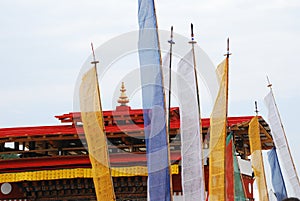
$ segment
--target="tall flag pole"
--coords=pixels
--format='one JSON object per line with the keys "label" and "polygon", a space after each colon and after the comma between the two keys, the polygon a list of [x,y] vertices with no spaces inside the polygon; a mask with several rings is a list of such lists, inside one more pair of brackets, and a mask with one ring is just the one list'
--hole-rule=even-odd
{"label": "tall flag pole", "polygon": [[[172,177],[172,170],[170,158],[171,158],[170,153],[169,139],[171,127],[170,126],[170,116],[171,100],[172,78],[172,58],[173,46],[175,43],[173,40],[173,26],[171,26],[171,30],[170,39],[168,42],[170,44],[169,57],[169,75],[168,86],[169,90],[168,97],[168,107],[165,106],[165,108],[167,108],[166,116],[167,122],[167,134],[166,132],[167,138],[168,152],[168,156],[170,179],[170,200],[173,200],[173,196]],[[164,79],[163,75],[162,76]],[[165,102],[166,104],[166,99]],[[162,67],[161,68],[162,70]],[[164,87],[165,89],[165,86]],[[166,97],[166,94],[165,95]]]}
{"label": "tall flag pole", "polygon": [[[173,39],[173,26],[171,26],[170,39],[168,42],[170,45],[169,51],[164,57],[162,61],[162,69],[163,79],[164,89],[166,101],[165,100],[166,106],[164,107],[168,108],[166,110],[167,132],[167,135],[168,137],[171,129],[170,122],[170,117],[171,99],[171,95],[172,89],[171,91],[172,85],[172,62],[173,46],[175,43]],[[172,183],[172,177],[170,177],[170,179],[171,185]],[[172,172],[171,165],[170,167],[170,172]],[[172,185],[171,186],[171,193],[172,191]],[[169,159],[170,157],[170,151],[169,153]]]}
{"label": "tall flag pole", "polygon": [[171,26],[171,29],[170,40],[168,40],[169,45],[170,43],[169,56],[169,66],[168,79],[169,77],[168,82],[168,108],[167,106],[168,110],[167,109],[168,113],[167,120],[168,122],[168,130],[170,134],[170,116],[171,100],[171,84],[172,78],[171,80],[172,76],[172,52],[173,46],[175,43],[173,39],[173,26]]}
{"label": "tall flag pole", "polygon": [[[229,86],[229,58],[231,54],[230,51],[230,42],[228,37],[227,40],[227,50],[226,54],[223,55],[226,56],[227,74],[226,72],[227,81],[225,86],[226,90],[226,121],[225,128],[226,132],[225,135],[225,139],[227,139],[228,118],[228,108]],[[229,174],[229,178],[231,176],[231,172],[230,172],[226,169],[227,167],[227,156],[225,152],[225,183],[226,200],[228,201],[235,197],[234,188],[234,182],[233,184],[232,182],[233,186],[227,185],[231,183],[230,180],[227,180],[228,175],[226,174]],[[227,146],[225,144],[225,151],[226,151]],[[232,173],[234,176],[234,169]],[[232,194],[230,195],[229,191],[230,192],[232,192]],[[229,188],[233,187],[233,189],[232,189]],[[231,191],[232,190],[233,190],[233,192]]]}
{"label": "tall flag pole", "polygon": [[92,168],[92,173],[97,199],[99,201],[105,200],[110,201],[115,201],[116,199],[114,191],[112,178],[111,175],[109,158],[108,151],[107,142],[103,120],[102,108],[101,104],[99,84],[98,85],[97,64],[100,61],[96,61],[94,51],[92,43],[93,59],[91,63],[93,66],[89,71],[84,74],[80,87],[80,107],[83,126],[88,147],[89,157],[91,162]]}
{"label": "tall flag pole", "polygon": [[202,147],[203,143],[202,129],[201,118],[201,114],[200,97],[198,81],[197,70],[196,62],[195,47],[196,42],[194,36],[194,27],[192,22],[191,25],[191,41],[188,43],[192,45],[193,65],[194,77],[195,80],[196,92],[197,101],[199,121],[200,122],[199,129],[199,135],[201,136],[198,136],[200,140],[200,146],[199,156],[200,156],[202,161],[201,162],[202,172],[199,174],[203,174],[199,176],[201,176],[201,187],[200,194],[201,192],[200,200],[202,200],[201,198],[202,196],[204,201],[205,197],[205,180],[204,163],[204,159],[202,151],[203,149]]}
{"label": "tall flag pole", "polygon": [[[201,116],[200,113],[201,115],[200,105],[199,90],[198,85],[198,81],[196,62],[195,53],[195,49],[194,47],[197,42],[194,39],[194,32],[193,25],[191,22],[191,41],[188,42],[192,45],[193,62],[194,72],[194,73],[196,88],[198,108],[199,117]],[[202,140],[202,135],[201,138]]]}
{"label": "tall flag pole", "polygon": [[228,105],[229,89],[229,58],[231,54],[230,51],[230,41],[228,37],[227,40],[227,53],[223,56],[226,56],[227,74],[226,72],[227,76],[226,74],[227,78],[226,87],[226,123],[228,127],[228,120],[227,122],[228,112],[228,107],[229,103]]}
{"label": "tall flag pole", "polygon": [[[171,128],[170,127],[170,122],[169,122],[171,103],[171,95],[172,89],[171,91],[172,85],[171,87],[172,83],[172,59],[173,55],[172,50],[173,52],[173,46],[175,43],[173,39],[173,26],[171,26],[170,39],[168,42],[170,45],[169,51],[166,53],[162,60],[162,69],[164,85],[164,89],[166,101],[167,115],[168,128]],[[169,133],[171,131],[168,129]]]}
{"label": "tall flag pole", "polygon": [[270,92],[268,94],[265,98],[265,102],[268,109],[268,118],[272,136],[276,149],[279,159],[279,163],[284,172],[287,177],[285,181],[291,184],[291,188],[287,188],[288,197],[300,197],[300,184],[298,175],[295,166],[290,150],[287,139],[286,135],[280,115],[279,110],[277,106],[272,88],[272,85],[267,76],[268,82],[268,87],[270,88]]}
{"label": "tall flag pole", "polygon": [[[205,201],[205,191],[204,174],[202,156],[202,146],[200,116],[197,84],[195,70],[194,54],[193,47],[180,61],[178,64],[177,73],[178,77],[177,81],[179,102],[180,106],[180,122],[181,144],[181,164],[183,200],[188,201]],[[192,44],[194,44],[195,40]]]}
{"label": "tall flag pole", "polygon": [[229,38],[227,41],[227,53],[225,54],[226,58],[219,64],[216,70],[217,77],[219,82],[219,89],[210,119],[210,139],[209,170],[209,196],[210,200],[217,201],[224,201],[226,198],[225,173],[225,150],[227,130],[228,99],[228,80],[229,76],[228,72],[229,60],[229,56],[231,55],[229,51]]}
{"label": "tall flag pole", "polygon": [[146,147],[148,172],[148,193],[150,201],[167,201],[172,200],[172,194],[170,170],[169,141],[169,137],[167,133],[166,112],[165,96],[163,83],[162,66],[161,56],[158,33],[157,22],[154,3],[154,0],[139,0],[138,16],[139,20],[139,43],[138,41],[141,78],[142,90],[143,107],[144,127]]}
{"label": "tall flag pole", "polygon": [[254,172],[255,177],[258,189],[259,189],[259,200],[262,201],[268,201],[269,199],[266,181],[265,172],[263,162],[262,152],[260,134],[260,125],[259,123],[257,113],[256,116],[252,118],[252,119],[249,124],[249,128],[248,133],[250,146],[251,156],[251,162],[252,168]]}

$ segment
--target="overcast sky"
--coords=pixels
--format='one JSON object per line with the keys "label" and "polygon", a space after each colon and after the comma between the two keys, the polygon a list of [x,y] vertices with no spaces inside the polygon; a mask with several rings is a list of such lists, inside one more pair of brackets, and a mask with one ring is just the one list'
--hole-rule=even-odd
{"label": "overcast sky", "polygon": [[[30,125],[50,125],[59,123],[53,116],[73,111],[73,97],[75,83],[81,67],[90,54],[90,41],[99,46],[112,38],[124,33],[137,30],[138,25],[137,16],[137,0],[112,0],[108,1],[100,0],[77,1],[65,0],[0,0],[0,65],[1,69],[0,80],[0,127],[10,127]],[[254,100],[258,101],[260,115],[267,119],[263,98],[268,92],[266,77],[268,75],[272,83],[297,168],[300,169],[300,153],[295,153],[299,150],[300,136],[298,125],[298,117],[300,113],[300,96],[299,92],[300,82],[299,76],[300,72],[300,1],[296,0],[196,0],[164,0],[157,0],[156,5],[159,29],[169,30],[172,24],[177,33],[188,37],[190,33],[189,24],[194,22],[195,32],[195,37],[199,45],[208,55],[216,66],[221,61],[226,50],[226,38],[230,37],[232,54],[230,61],[230,92],[229,115],[233,116],[244,115],[254,115]]]}

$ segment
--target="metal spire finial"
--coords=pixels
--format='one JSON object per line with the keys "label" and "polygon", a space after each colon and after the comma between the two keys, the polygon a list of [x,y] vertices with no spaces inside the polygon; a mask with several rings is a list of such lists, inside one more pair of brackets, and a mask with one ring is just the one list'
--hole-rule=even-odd
{"label": "metal spire finial", "polygon": [[191,41],[188,43],[193,44],[197,43],[194,39],[194,30],[192,22],[191,25]]}
{"label": "metal spire finial", "polygon": [[257,101],[255,101],[255,111],[257,117],[259,112],[258,108]]}
{"label": "metal spire finial", "polygon": [[176,44],[175,43],[173,40],[173,26],[171,26],[171,29],[170,40],[168,40],[168,43],[172,44]]}
{"label": "metal spire finial", "polygon": [[269,79],[268,76],[267,77],[266,75],[268,84],[267,87],[270,87],[268,88],[272,89],[272,84],[271,84]]}
{"label": "metal spire finial", "polygon": [[233,53],[230,53],[230,49],[229,46],[230,48],[229,44],[230,46],[229,40],[229,36],[227,39],[227,53],[223,55],[228,57],[227,58],[229,58],[229,56]]}
{"label": "metal spire finial", "polygon": [[191,22],[191,37],[193,41],[194,35],[193,28],[193,24]]}
{"label": "metal spire finial", "polygon": [[93,43],[91,43],[92,52],[93,56],[93,62],[92,60],[91,64],[95,64],[95,65],[100,62],[98,61],[96,61],[95,54],[94,50]]}

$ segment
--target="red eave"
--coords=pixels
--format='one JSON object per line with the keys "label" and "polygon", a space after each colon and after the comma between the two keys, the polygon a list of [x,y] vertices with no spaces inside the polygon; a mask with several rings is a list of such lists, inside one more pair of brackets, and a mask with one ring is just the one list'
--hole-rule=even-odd
{"label": "red eave", "polygon": [[[59,156],[39,158],[32,158],[12,159],[8,161],[6,160],[0,160],[0,172],[6,172],[27,171],[33,170],[52,169],[75,168],[82,167],[91,167],[90,161],[88,155],[78,155],[76,156]],[[125,153],[126,152],[118,154],[110,154],[110,164],[114,167],[123,166],[146,165],[147,160],[145,153],[141,154]],[[176,161],[180,160],[181,156],[180,157],[180,152],[172,152],[171,155],[171,161]]]}
{"label": "red eave", "polygon": [[[90,167],[90,162],[88,156],[59,156],[55,157],[35,158],[10,159],[8,164],[7,160],[0,161],[0,172],[6,172],[20,170],[34,170],[54,168],[53,169],[79,167]],[[0,128],[0,138],[21,137],[27,136],[56,135],[60,135],[69,134],[73,135],[80,134],[84,134],[84,131],[82,127],[75,127],[75,123],[71,125],[41,126],[29,127]],[[146,154],[140,154],[126,153],[118,154],[110,154],[110,159],[112,166],[137,165],[146,163]],[[105,127],[106,133],[131,132],[135,132],[139,130],[143,130],[143,123],[139,124],[134,124],[120,125],[110,124]],[[131,110],[129,107],[120,109],[120,108],[116,111],[104,111],[104,117],[119,115],[137,115],[141,116],[144,110]],[[77,122],[81,122],[81,116],[79,112],[55,116],[63,122],[67,122],[74,123],[74,117]],[[242,117],[228,117],[228,125],[230,126],[239,124],[250,121],[254,116],[244,116]],[[170,123],[172,129],[180,129],[179,108],[172,108],[173,116]],[[210,125],[210,118],[203,118],[201,120],[203,128],[208,128]],[[173,161],[180,160],[180,153],[178,152],[170,154]]]}
{"label": "red eave", "polygon": [[90,166],[90,161],[88,156],[86,155],[83,155],[79,156],[62,156],[56,157],[34,158],[30,158],[14,159],[8,160],[0,160],[0,171],[3,172],[10,172],[35,170],[50,169],[60,169],[68,167],[69,168]]}
{"label": "red eave", "polygon": [[[11,137],[31,136],[46,135],[72,134],[83,134],[84,132],[82,127],[75,127],[71,125],[59,125],[57,126],[46,126],[26,127],[4,128],[0,128],[0,138]],[[110,125],[105,127],[106,132],[110,133],[119,132],[131,132],[139,130],[139,129],[143,129],[143,124],[131,124],[129,125]],[[230,117],[228,118],[228,122],[229,126],[235,125],[241,123],[249,121],[254,117],[252,116],[246,116],[242,117]],[[180,126],[180,120],[178,119],[179,120],[171,121],[171,128],[179,128]],[[210,122],[209,118],[203,118],[202,121],[202,127],[209,127],[210,123]]]}
{"label": "red eave", "polygon": [[1,138],[8,137],[29,136],[48,135],[70,134],[82,134],[84,133],[82,128],[79,127],[79,128],[72,127],[71,125],[60,125],[58,126],[43,126],[29,127],[25,127],[5,128],[0,128],[0,136]]}

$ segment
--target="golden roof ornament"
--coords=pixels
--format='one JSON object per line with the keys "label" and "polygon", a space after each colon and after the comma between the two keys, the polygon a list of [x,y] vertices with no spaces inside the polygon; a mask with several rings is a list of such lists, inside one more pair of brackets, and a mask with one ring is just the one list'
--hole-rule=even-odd
{"label": "golden roof ornament", "polygon": [[121,93],[119,98],[117,102],[120,103],[120,106],[127,106],[127,103],[129,103],[129,100],[125,92],[126,92],[125,86],[123,81],[120,89]]}

